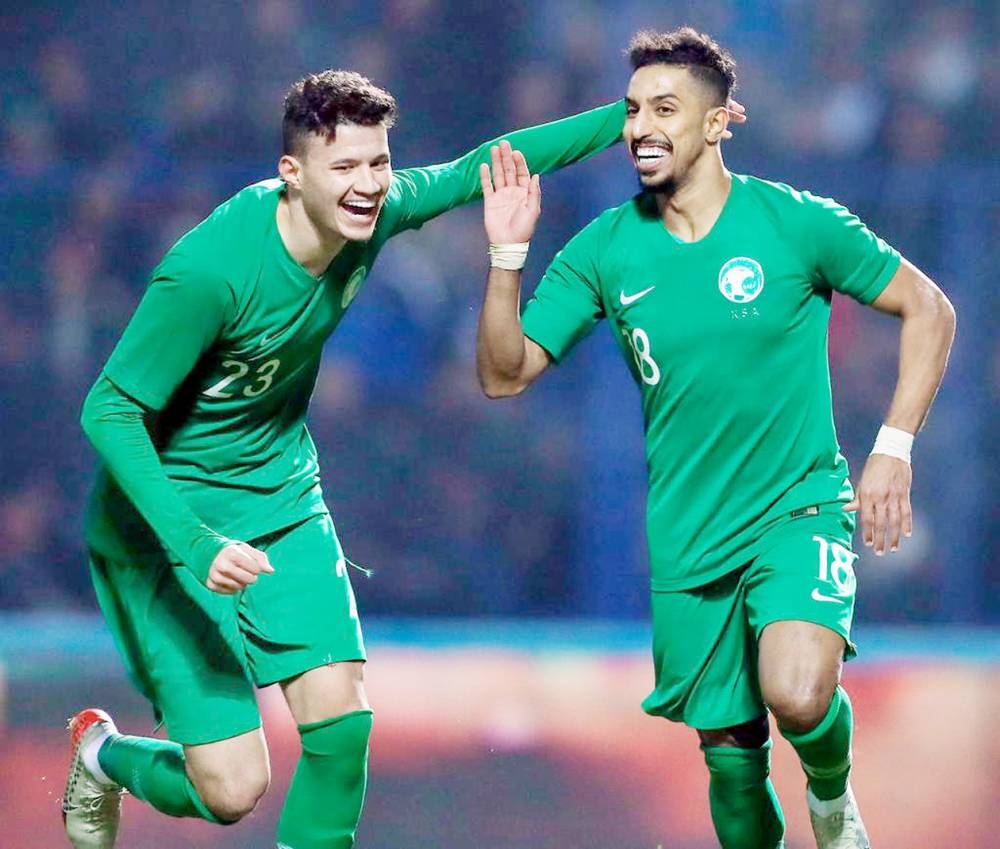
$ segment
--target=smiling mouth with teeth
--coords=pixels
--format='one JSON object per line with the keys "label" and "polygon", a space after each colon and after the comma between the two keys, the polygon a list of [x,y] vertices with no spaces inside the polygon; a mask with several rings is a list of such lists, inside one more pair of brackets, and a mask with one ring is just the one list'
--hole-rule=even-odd
{"label": "smiling mouth with teeth", "polygon": [[633,148],[633,156],[637,162],[648,162],[662,158],[670,153],[670,147],[664,144],[636,144]]}
{"label": "smiling mouth with teeth", "polygon": [[377,205],[375,201],[368,201],[364,202],[342,202],[343,208],[353,215],[364,217],[370,216],[375,212]]}

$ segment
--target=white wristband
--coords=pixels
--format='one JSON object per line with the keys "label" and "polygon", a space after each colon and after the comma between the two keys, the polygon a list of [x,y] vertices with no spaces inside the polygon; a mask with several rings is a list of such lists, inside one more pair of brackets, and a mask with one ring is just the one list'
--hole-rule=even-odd
{"label": "white wristband", "polygon": [[514,271],[522,270],[526,262],[530,242],[522,243],[498,244],[489,244],[488,253],[491,267]]}
{"label": "white wristband", "polygon": [[888,426],[882,425],[879,430],[873,447],[870,454],[882,454],[899,459],[909,464],[911,460],[911,450],[914,439],[914,435],[900,429]]}

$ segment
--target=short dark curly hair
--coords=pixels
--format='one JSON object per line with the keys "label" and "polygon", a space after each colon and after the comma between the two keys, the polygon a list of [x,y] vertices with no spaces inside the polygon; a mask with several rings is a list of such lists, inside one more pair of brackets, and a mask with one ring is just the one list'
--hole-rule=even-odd
{"label": "short dark curly hair", "polygon": [[698,79],[715,91],[717,105],[724,105],[737,86],[735,62],[730,54],[708,35],[697,31],[688,25],[666,33],[650,30],[639,31],[632,38],[626,51],[633,71],[652,64],[672,64],[684,66]]}
{"label": "short dark curly hair", "polygon": [[365,77],[355,72],[329,69],[315,74],[310,74],[295,82],[285,95],[282,131],[284,154],[293,155],[298,151],[305,136],[309,134],[320,134],[332,141],[335,137],[337,125],[348,123],[371,126],[381,124],[390,127],[394,124],[397,113],[396,101],[391,94],[375,85]]}

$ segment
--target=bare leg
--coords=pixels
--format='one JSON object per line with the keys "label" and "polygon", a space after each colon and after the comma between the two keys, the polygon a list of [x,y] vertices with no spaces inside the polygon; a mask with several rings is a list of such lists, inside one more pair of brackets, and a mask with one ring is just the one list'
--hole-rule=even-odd
{"label": "bare leg", "polygon": [[188,776],[206,806],[222,820],[229,822],[237,821],[252,811],[270,783],[270,768],[266,743],[262,729],[258,728],[242,735],[216,742],[184,747],[186,770]]}
{"label": "bare leg", "polygon": [[303,751],[285,802],[278,828],[278,842],[292,846],[350,849],[354,844],[354,835],[363,805],[367,778],[368,742],[372,718],[363,684],[363,662],[356,661],[331,664],[313,669],[283,683],[282,688],[292,713],[299,725]]}

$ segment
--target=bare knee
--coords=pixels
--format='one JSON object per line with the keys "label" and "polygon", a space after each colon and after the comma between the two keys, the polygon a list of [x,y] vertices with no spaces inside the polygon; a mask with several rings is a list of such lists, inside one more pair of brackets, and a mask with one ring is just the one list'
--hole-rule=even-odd
{"label": "bare knee", "polygon": [[270,766],[266,743],[261,729],[257,728],[248,732],[219,741],[184,747],[186,772],[201,800],[214,815],[224,822],[235,822],[250,813],[266,791],[270,780]]}
{"label": "bare knee", "polygon": [[753,749],[759,748],[765,744],[769,738],[769,726],[766,714],[742,724],[719,729],[699,729],[697,733],[704,747],[727,747]]}
{"label": "bare knee", "polygon": [[805,733],[816,727],[826,714],[840,676],[845,645],[844,638],[832,630],[812,623],[797,621],[782,621],[766,625],[759,640],[759,679],[763,700],[775,717],[781,731],[795,734]]}
{"label": "bare knee", "polygon": [[780,729],[795,734],[802,734],[812,730],[820,723],[828,711],[836,684],[818,680],[802,680],[793,682],[785,682],[774,685],[764,695],[765,701],[775,717]]}
{"label": "bare knee", "polygon": [[284,694],[292,714],[298,724],[303,724],[321,721],[353,711],[370,709],[363,683],[364,662],[358,661],[347,661],[328,664],[312,669],[281,683]]}
{"label": "bare knee", "polygon": [[202,801],[211,812],[222,821],[228,823],[235,823],[252,812],[268,788],[269,782],[269,770],[259,771],[250,770],[246,772],[225,774],[221,772],[190,777]]}

